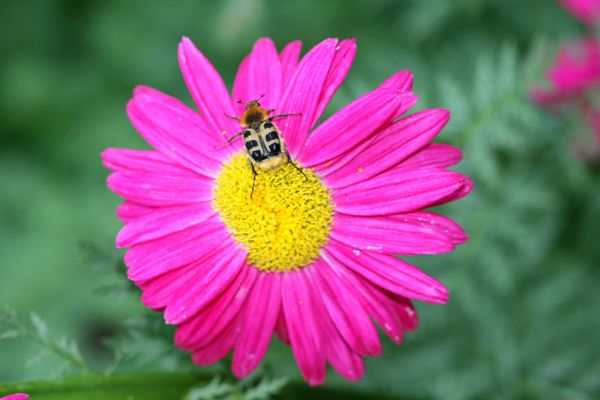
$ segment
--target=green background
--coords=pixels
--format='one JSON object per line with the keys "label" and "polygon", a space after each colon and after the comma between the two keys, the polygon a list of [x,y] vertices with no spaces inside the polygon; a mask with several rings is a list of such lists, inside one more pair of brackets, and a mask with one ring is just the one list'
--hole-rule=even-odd
{"label": "green background", "polygon": [[[105,339],[123,335],[133,325],[160,332],[144,338],[143,357],[119,364],[118,372],[194,370],[185,356],[160,338],[166,334],[138,301],[139,294],[126,290],[124,279],[108,272],[121,255],[113,249],[113,239],[120,226],[113,212],[120,200],[105,187],[106,172],[100,165],[99,153],[106,147],[146,148],[128,121],[123,109],[136,84],[146,84],[191,103],[177,64],[176,49],[181,36],[189,36],[218,69],[230,87],[240,61],[258,37],[270,36],[280,48],[290,40],[302,39],[305,51],[325,37],[357,37],[358,51],[354,67],[327,111],[328,115],[399,69],[411,69],[415,76],[415,93],[421,97],[417,109],[434,106],[450,108],[454,117],[438,140],[462,147],[466,158],[458,168],[477,183],[471,196],[441,210],[462,224],[472,240],[452,254],[410,258],[414,263],[449,286],[452,298],[448,305],[417,304],[422,324],[399,348],[384,338],[384,356],[368,360],[364,381],[350,385],[330,371],[325,388],[369,395],[379,393],[406,398],[457,399],[504,399],[508,398],[589,399],[600,397],[600,317],[600,264],[600,176],[597,166],[586,165],[573,155],[572,142],[592,135],[576,119],[552,117],[529,103],[527,89],[542,82],[543,73],[560,42],[580,36],[586,30],[552,1],[417,0],[413,1],[264,1],[7,1],[0,3],[0,303],[9,305],[25,318],[33,310],[47,320],[53,336],[75,338],[91,365],[104,369],[113,355]],[[37,344],[23,338],[0,341],[0,382],[52,378],[75,373],[53,355],[43,357]],[[266,360],[273,376],[300,380],[290,350],[274,342]]]}

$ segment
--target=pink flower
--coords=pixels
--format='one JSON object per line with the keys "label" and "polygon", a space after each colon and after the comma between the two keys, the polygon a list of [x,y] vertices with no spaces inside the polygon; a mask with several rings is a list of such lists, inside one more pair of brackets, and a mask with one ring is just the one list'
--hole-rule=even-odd
{"label": "pink flower", "polygon": [[10,395],[0,398],[0,400],[29,400],[29,396],[27,394],[17,393],[18,394],[14,394]]}
{"label": "pink flower", "polygon": [[[423,209],[462,198],[473,186],[467,177],[445,168],[460,161],[462,152],[453,146],[431,143],[450,118],[447,109],[429,109],[402,117],[418,99],[411,92],[413,78],[409,71],[400,71],[317,126],[317,122],[351,66],[356,51],[355,40],[326,39],[299,60],[301,42],[291,42],[279,54],[271,40],[261,38],[241,64],[230,96],[218,72],[186,37],[179,46],[179,61],[183,75],[200,113],[194,111],[176,99],[147,87],[137,87],[126,109],[133,125],[154,150],[107,149],[102,155],[105,166],[112,171],[107,185],[126,200],[116,211],[125,225],[116,238],[117,247],[130,247],[125,258],[129,277],[143,290],[142,301],[147,307],[164,311],[166,323],[178,325],[175,341],[178,346],[192,352],[194,362],[209,366],[233,351],[232,371],[241,379],[257,368],[267,350],[273,332],[291,348],[304,378],[313,386],[324,382],[327,362],[343,377],[357,381],[364,373],[363,356],[378,356],[382,350],[374,319],[394,342],[400,343],[404,333],[417,328],[418,318],[409,298],[440,304],[449,301],[445,286],[392,254],[435,254],[451,251],[468,237],[454,221]],[[255,181],[241,137],[227,144],[226,140],[241,130],[239,123],[228,116],[240,116],[245,108],[236,102],[256,99],[274,114],[300,114],[275,119],[292,161],[271,172],[259,170]]]}
{"label": "pink flower", "polygon": [[546,76],[551,85],[550,90],[545,90],[538,88],[534,89],[532,93],[534,100],[540,104],[545,105],[552,105],[569,100],[584,94],[590,89],[596,87],[600,81],[600,41],[590,37],[574,43],[569,43],[560,50],[555,61],[555,65],[547,71]]}
{"label": "pink flower", "polygon": [[574,16],[584,23],[591,25],[597,22],[600,17],[600,0],[560,0],[561,3],[565,9],[566,9]]}

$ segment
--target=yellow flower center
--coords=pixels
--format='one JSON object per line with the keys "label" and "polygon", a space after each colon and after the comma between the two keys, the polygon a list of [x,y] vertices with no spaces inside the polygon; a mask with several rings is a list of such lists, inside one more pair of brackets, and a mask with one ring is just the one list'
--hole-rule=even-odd
{"label": "yellow flower center", "polygon": [[333,218],[333,207],[330,193],[312,170],[298,167],[302,172],[289,162],[274,171],[263,171],[256,168],[257,174],[252,195],[253,174],[245,153],[238,153],[225,163],[216,179],[214,194],[213,208],[217,211],[237,242],[241,243],[248,252],[248,262],[263,271],[282,272],[293,270],[309,264],[318,257],[320,249],[327,241]]}

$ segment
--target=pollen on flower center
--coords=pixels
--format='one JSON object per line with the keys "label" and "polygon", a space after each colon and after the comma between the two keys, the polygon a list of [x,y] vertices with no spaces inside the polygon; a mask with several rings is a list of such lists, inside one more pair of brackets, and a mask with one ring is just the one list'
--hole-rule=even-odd
{"label": "pollen on flower center", "polygon": [[258,169],[252,197],[253,174],[244,153],[238,153],[225,163],[216,179],[213,206],[232,233],[233,237],[248,250],[248,262],[263,271],[282,272],[308,265],[318,257],[320,249],[327,241],[333,218],[333,207],[330,193],[317,176],[309,169],[301,168],[304,175],[289,162],[274,171],[263,171]]}

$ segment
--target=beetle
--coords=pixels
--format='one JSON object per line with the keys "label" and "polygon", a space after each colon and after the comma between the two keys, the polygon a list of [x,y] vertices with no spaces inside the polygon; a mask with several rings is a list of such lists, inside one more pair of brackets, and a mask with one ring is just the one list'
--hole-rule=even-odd
{"label": "beetle", "polygon": [[[279,130],[273,122],[274,119],[292,116],[301,116],[301,114],[292,113],[284,114],[270,115],[274,110],[272,109],[268,110],[262,107],[259,102],[260,98],[245,103],[245,110],[240,118],[227,115],[225,116],[239,121],[243,130],[232,136],[226,141],[229,143],[236,138],[243,135],[245,149],[253,175],[253,184],[250,197],[252,198],[254,188],[257,174],[256,167],[265,171],[274,171],[286,163],[290,163],[301,173],[308,179],[304,173],[292,160],[286,147],[281,134]],[[237,102],[242,104],[241,100]]]}

